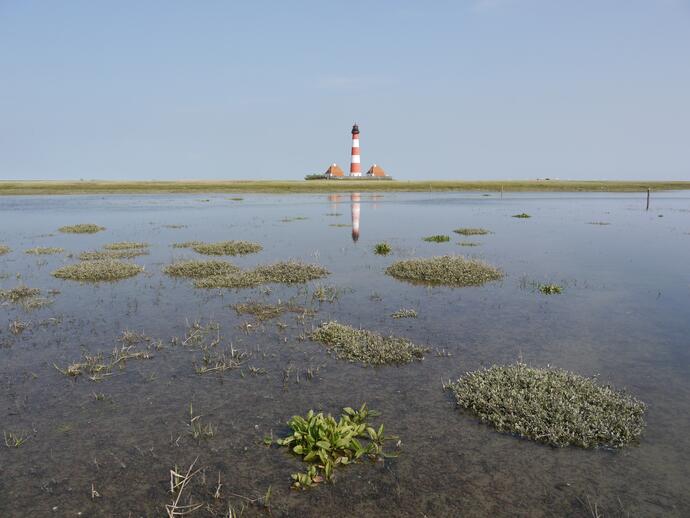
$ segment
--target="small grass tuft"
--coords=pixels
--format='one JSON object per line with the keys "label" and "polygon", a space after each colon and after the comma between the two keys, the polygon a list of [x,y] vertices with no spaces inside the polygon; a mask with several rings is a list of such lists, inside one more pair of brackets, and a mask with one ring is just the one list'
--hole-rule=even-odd
{"label": "small grass tuft", "polygon": [[261,321],[269,320],[278,317],[287,312],[306,314],[311,311],[296,304],[279,302],[276,304],[268,304],[256,301],[250,301],[245,303],[237,304],[233,306],[238,315],[244,315],[248,314],[253,316],[256,320]]}
{"label": "small grass tuft", "polygon": [[454,394],[459,405],[473,412],[483,421],[491,423],[498,431],[507,432],[558,447],[573,445],[586,448],[601,447],[619,448],[638,440],[644,428],[645,404],[628,395],[615,391],[608,386],[599,385],[594,379],[586,378],[563,370],[551,368],[542,369],[530,367],[522,363],[504,366],[495,366],[468,373],[457,381],[446,385]]}
{"label": "small grass tuft", "polygon": [[61,227],[57,230],[64,233],[68,233],[87,234],[96,233],[100,231],[105,230],[105,228],[94,224],[76,224],[78,225],[66,226]]}
{"label": "small grass tuft", "polygon": [[525,213],[519,213],[521,214],[516,214],[511,217],[515,218],[519,218],[524,219],[532,217],[529,214]]}
{"label": "small grass tuft", "polygon": [[309,466],[305,472],[291,474],[294,489],[305,489],[325,481],[333,481],[335,468],[356,462],[365,457],[375,460],[392,455],[384,454],[384,441],[398,439],[384,435],[384,426],[380,425],[377,430],[370,422],[370,417],[379,416],[378,412],[368,410],[365,403],[357,410],[346,407],[337,421],[331,414],[315,413],[312,409],[304,416],[293,416],[288,423],[292,433],[286,437],[276,441],[278,445],[288,448],[293,453],[300,456]]}
{"label": "small grass tuft", "polygon": [[541,293],[547,295],[557,294],[561,294],[564,289],[562,286],[555,284],[541,284],[538,288]]}
{"label": "small grass tuft", "polygon": [[263,283],[263,278],[259,275],[252,271],[240,270],[240,271],[195,279],[194,286],[198,288],[204,288],[208,289],[217,288],[232,288],[236,289],[247,288],[253,288]]}
{"label": "small grass tuft", "polygon": [[490,234],[489,230],[482,228],[459,228],[452,231],[458,234],[466,236],[477,235],[485,235]]}
{"label": "small grass tuft", "polygon": [[423,238],[424,241],[429,242],[441,243],[450,241],[450,236],[446,235],[431,235],[433,236],[428,236]]}
{"label": "small grass tuft", "polygon": [[0,255],[4,255],[10,252],[11,250],[12,249],[8,246],[4,245],[0,245]]}
{"label": "small grass tuft", "polygon": [[26,250],[25,253],[31,255],[49,255],[56,254],[64,252],[64,248],[56,247],[37,247],[31,248]]}
{"label": "small grass tuft", "polygon": [[216,275],[223,275],[235,273],[239,271],[239,267],[229,262],[221,260],[188,260],[186,261],[178,261],[164,267],[163,271],[168,275],[176,277],[199,278],[208,277]]}
{"label": "small grass tuft", "polygon": [[105,259],[101,260],[87,261],[69,265],[59,268],[51,274],[58,278],[86,282],[114,281],[135,276],[144,270],[143,266],[111,259]]}
{"label": "small grass tuft", "polygon": [[41,290],[37,288],[31,288],[22,284],[8,290],[0,290],[0,300],[5,300],[14,303],[20,303],[26,300],[40,295]]}
{"label": "small grass tuft", "polygon": [[457,243],[461,246],[468,247],[473,247],[480,246],[480,243],[474,242],[464,241]]}
{"label": "small grass tuft", "polygon": [[124,259],[130,259],[139,256],[148,255],[148,250],[141,248],[134,248],[132,249],[120,249],[108,250],[85,252],[81,253],[78,257],[80,261],[96,261],[101,260]]}
{"label": "small grass tuft", "polygon": [[444,256],[421,259],[413,259],[398,261],[394,263],[386,269],[386,273],[398,279],[413,282],[460,287],[471,286],[479,286],[485,283],[503,278],[503,273],[495,267],[477,259],[471,259],[461,256],[449,256]]}
{"label": "small grass tuft", "polygon": [[391,246],[388,243],[384,242],[380,242],[382,243],[377,243],[374,248],[374,250],[375,254],[380,255],[388,255],[392,250]]}
{"label": "small grass tuft", "polygon": [[369,365],[404,364],[417,360],[422,360],[428,349],[417,345],[406,339],[392,336],[385,337],[378,333],[341,324],[336,321],[332,321],[321,324],[310,336],[312,340],[322,343],[335,353],[338,358]]}
{"label": "small grass tuft", "polygon": [[19,432],[20,433],[4,431],[3,433],[4,437],[5,445],[10,448],[18,448],[22,446],[26,441],[28,437],[25,433]]}
{"label": "small grass tuft", "polygon": [[398,310],[391,314],[391,317],[395,319],[408,318],[417,318],[418,315],[415,309],[408,309],[402,308]]}

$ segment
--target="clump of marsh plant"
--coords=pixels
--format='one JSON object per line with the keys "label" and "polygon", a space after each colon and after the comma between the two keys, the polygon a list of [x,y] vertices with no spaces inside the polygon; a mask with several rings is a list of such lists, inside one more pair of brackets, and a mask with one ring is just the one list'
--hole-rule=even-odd
{"label": "clump of marsh plant", "polygon": [[189,414],[188,433],[198,442],[204,439],[209,439],[215,436],[216,431],[211,423],[203,424],[201,421],[201,415],[194,415],[192,403],[190,403]]}
{"label": "clump of marsh plant", "polygon": [[458,243],[460,246],[469,247],[473,247],[478,246],[481,244],[476,242],[463,241]]}
{"label": "clump of marsh plant", "polygon": [[323,323],[309,336],[312,340],[322,343],[339,358],[368,365],[405,364],[417,360],[422,360],[428,349],[417,345],[406,339],[392,336],[384,336],[378,333],[341,324],[336,321]]}
{"label": "clump of marsh plant", "polygon": [[10,252],[11,250],[9,246],[4,245],[0,245],[0,255],[4,255]]}
{"label": "clump of marsh plant", "polygon": [[286,217],[282,219],[281,218],[281,222],[285,222],[284,223],[296,221],[306,220],[309,218],[302,216],[296,216],[294,217]]}
{"label": "clump of marsh plant", "polygon": [[485,283],[503,278],[503,272],[497,268],[478,259],[472,259],[461,256],[454,256],[448,255],[444,256],[421,259],[413,259],[397,261],[386,269],[386,273],[398,279],[413,282],[461,287],[470,286],[479,286]]}
{"label": "clump of marsh plant", "polygon": [[376,460],[389,455],[384,453],[384,441],[398,439],[384,435],[384,426],[380,425],[377,430],[370,422],[370,418],[378,416],[378,412],[369,410],[364,403],[358,410],[348,407],[344,408],[338,420],[329,414],[315,413],[312,409],[304,417],[297,415],[292,417],[287,423],[292,433],[286,437],[276,441],[278,445],[288,448],[293,453],[301,457],[309,466],[305,472],[292,473],[293,487],[297,489],[305,489],[322,482],[334,480],[334,471],[337,467],[354,463],[364,458]]}
{"label": "clump of marsh plant", "polygon": [[573,445],[586,448],[599,447],[619,448],[638,440],[644,428],[645,404],[630,396],[603,385],[594,380],[566,371],[552,368],[540,369],[519,363],[511,365],[491,367],[468,373],[457,381],[446,385],[454,394],[459,405],[471,411],[483,421],[491,423],[498,431],[506,432],[559,447]]}
{"label": "clump of marsh plant", "polygon": [[64,248],[56,247],[37,247],[31,248],[26,250],[25,253],[31,255],[49,255],[56,254],[64,252]]}
{"label": "clump of marsh plant", "polygon": [[314,289],[312,296],[312,300],[315,300],[319,302],[326,302],[333,303],[338,299],[340,295],[340,291],[338,287],[333,285],[329,285],[317,284]]}
{"label": "clump of marsh plant", "polygon": [[320,265],[300,262],[295,260],[289,261],[281,261],[271,264],[257,266],[254,271],[257,274],[263,279],[263,283],[281,283],[285,284],[304,283],[327,276],[330,272]]}
{"label": "clump of marsh plant", "polygon": [[490,231],[486,229],[482,228],[459,228],[452,231],[458,234],[466,236],[477,235],[485,235],[490,233]]}
{"label": "clump of marsh plant", "polygon": [[113,259],[100,259],[102,260],[86,261],[69,265],[59,268],[51,273],[54,277],[85,282],[114,281],[135,276],[145,270],[142,266]]}
{"label": "clump of marsh plant", "polygon": [[105,228],[95,224],[76,224],[78,225],[66,226],[61,227],[57,230],[64,233],[76,233],[81,234],[88,233],[86,234],[96,233],[100,231],[105,230]]}
{"label": "clump of marsh plant", "polygon": [[84,374],[93,381],[100,381],[111,374],[112,367],[104,358],[102,353],[95,354],[83,353],[81,361],[71,363],[63,369],[54,364],[54,367],[61,373],[69,377],[78,377]]}
{"label": "clump of marsh plant", "polygon": [[446,242],[450,241],[450,236],[446,235],[431,235],[433,236],[428,236],[423,238],[424,241],[431,242],[439,243]]}
{"label": "clump of marsh plant", "polygon": [[[246,241],[222,241],[213,243],[195,242],[183,243],[174,246],[179,247],[190,248],[199,253],[205,255],[225,255],[232,256],[256,253],[264,249],[260,244]],[[182,245],[190,245],[188,246],[180,246]]]}
{"label": "clump of marsh plant", "polygon": [[519,218],[524,219],[532,217],[529,214],[525,213],[519,213],[521,214],[516,214],[511,217],[515,218]]}
{"label": "clump of marsh plant", "polygon": [[5,444],[8,448],[19,448],[27,441],[28,437],[24,432],[18,432],[5,431],[3,432]]}
{"label": "clump of marsh plant", "polygon": [[195,370],[197,374],[202,375],[214,372],[224,372],[228,370],[239,368],[249,357],[249,353],[236,349],[231,345],[226,350],[220,351],[204,350],[202,356],[202,364],[196,365]]}
{"label": "clump of marsh plant", "polygon": [[23,321],[16,319],[9,324],[9,331],[14,335],[20,335],[23,331],[29,327],[30,322]]}
{"label": "clump of marsh plant", "polygon": [[391,246],[388,243],[384,242],[380,242],[382,243],[377,243],[374,248],[374,250],[375,254],[380,255],[388,255],[392,250]]}
{"label": "clump of marsh plant", "polygon": [[204,244],[203,242],[199,241],[187,241],[185,242],[176,243],[172,244],[173,248],[191,248],[195,246]]}
{"label": "clump of marsh plant", "polygon": [[188,347],[202,350],[206,350],[217,345],[221,342],[220,327],[219,323],[211,321],[204,325],[199,321],[195,321],[188,327],[183,338],[172,338],[172,345],[182,345]]}
{"label": "clump of marsh plant", "polygon": [[40,295],[41,290],[37,288],[31,288],[23,284],[20,284],[14,288],[7,290],[0,290],[0,300],[5,300],[14,303],[20,303],[26,300]]}
{"label": "clump of marsh plant", "polygon": [[108,250],[84,252],[79,255],[79,261],[92,261],[114,259],[129,259],[140,256],[149,254],[148,249],[116,249],[114,250]]}
{"label": "clump of marsh plant", "polygon": [[557,294],[561,294],[564,288],[557,284],[541,284],[538,288],[541,293],[547,295]]}
{"label": "clump of marsh plant", "polygon": [[240,271],[200,278],[194,281],[194,286],[198,288],[233,288],[237,289],[246,288],[253,288],[263,283],[264,279],[260,275],[253,271],[249,270],[238,270]]}
{"label": "clump of marsh plant", "polygon": [[391,317],[395,319],[406,318],[417,318],[417,314],[416,310],[412,309],[408,309],[402,308],[398,310],[391,314]]}
{"label": "clump of marsh plant", "polygon": [[610,225],[610,222],[598,221],[595,221],[587,223],[591,225],[605,226]]}
{"label": "clump of marsh plant", "polygon": [[200,278],[218,275],[223,275],[235,273],[239,271],[239,267],[229,262],[221,260],[188,260],[184,261],[178,261],[164,267],[163,271],[168,275],[176,277]]}
{"label": "clump of marsh plant", "polygon": [[148,248],[149,244],[145,242],[130,242],[124,241],[126,242],[117,242],[104,245],[103,248],[107,250],[122,250],[143,249]]}
{"label": "clump of marsh plant", "polygon": [[277,304],[268,304],[255,301],[250,301],[245,303],[237,304],[233,306],[238,315],[248,314],[253,316],[256,320],[261,321],[269,320],[278,317],[287,312],[306,314],[310,311],[303,307],[293,303],[284,303],[279,301]]}

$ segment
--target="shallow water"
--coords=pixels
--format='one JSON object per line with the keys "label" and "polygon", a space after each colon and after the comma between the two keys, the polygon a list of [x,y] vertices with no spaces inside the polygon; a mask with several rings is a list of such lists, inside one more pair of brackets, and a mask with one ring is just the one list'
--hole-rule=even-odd
{"label": "shallow water", "polygon": [[[169,470],[176,465],[185,470],[197,457],[210,492],[194,494],[211,502],[220,475],[222,499],[237,510],[272,487],[271,511],[274,516],[516,516],[591,516],[594,509],[608,516],[687,516],[690,510],[687,486],[690,475],[690,270],[690,192],[654,193],[650,211],[644,211],[644,194],[513,194],[484,196],[480,193],[321,195],[242,195],[238,202],[225,195],[0,197],[0,242],[13,250],[0,258],[0,290],[18,285],[60,290],[51,306],[29,312],[12,305],[0,305],[0,429],[25,432],[29,438],[20,448],[0,448],[0,516],[163,516],[170,501]],[[521,359],[536,366],[555,365],[624,389],[648,404],[647,427],[640,444],[618,451],[557,449],[495,432],[458,407],[440,383],[476,368]],[[334,413],[365,401],[383,414],[378,421],[402,440],[401,456],[378,463],[367,462],[338,470],[336,482],[302,492],[290,490],[290,474],[304,466],[281,448],[263,446],[264,435],[284,436],[289,417],[312,408]],[[235,290],[196,290],[188,280],[169,279],[160,269],[173,259],[197,256],[193,251],[170,247],[177,241],[257,240],[265,247],[261,253],[229,259],[241,267],[292,258],[323,264],[333,273],[325,279],[305,285]],[[302,335],[329,319],[410,338],[435,350],[422,362],[399,367],[366,368],[337,360]],[[477,288],[431,288],[400,282],[384,274],[385,267],[396,259],[448,253],[475,255],[505,270],[506,279]],[[132,260],[146,267],[145,274],[115,283],[81,284],[51,277],[54,268],[77,261],[67,256],[123,240],[151,242],[151,254]],[[102,382],[68,378],[53,368],[78,360],[83,351],[110,353],[123,329],[142,331],[166,345],[150,360],[132,361]],[[200,377],[193,368],[201,353],[169,344],[195,320],[219,322],[224,342],[252,353],[244,368]],[[289,326],[282,330],[271,320],[245,329],[251,317],[236,314],[230,305],[250,300],[273,302],[292,298],[319,311],[302,323],[289,313],[278,319]],[[190,404],[218,429],[215,437],[198,444],[185,433]],[[336,302],[314,303],[310,296],[317,284],[337,285],[340,294]],[[107,230],[93,235],[60,234],[58,226],[94,222]],[[567,286],[563,295],[543,296],[532,287],[532,282],[557,282]],[[36,246],[64,246],[66,253],[48,256],[25,255],[24,250]],[[493,234],[467,237],[451,233],[456,227],[486,227]],[[417,309],[418,319],[391,319],[390,314],[403,307]],[[373,255],[373,244],[386,240],[394,249],[387,258]],[[7,328],[15,318],[30,323],[25,332],[14,336]],[[440,233],[452,235],[450,243],[428,243],[421,238]],[[249,505],[244,515],[267,515],[259,505]],[[266,369],[266,375],[251,376],[248,366]],[[533,215],[529,220],[510,217],[522,211]],[[480,243],[475,247],[459,247],[461,241]]]}

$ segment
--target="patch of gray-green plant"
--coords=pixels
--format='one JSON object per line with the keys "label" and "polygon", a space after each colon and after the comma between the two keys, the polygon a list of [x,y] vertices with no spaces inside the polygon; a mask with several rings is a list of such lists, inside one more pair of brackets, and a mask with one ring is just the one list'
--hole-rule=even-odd
{"label": "patch of gray-green plant", "polygon": [[205,255],[225,255],[232,256],[256,253],[264,249],[260,244],[246,241],[234,241],[225,241],[210,243],[196,241],[192,241],[183,243],[178,243],[172,246],[179,248],[190,248],[198,253]]}
{"label": "patch of gray-green plant", "polygon": [[417,318],[417,314],[416,310],[412,309],[401,308],[391,314],[391,317],[395,319],[408,318]]}
{"label": "patch of gray-green plant", "polygon": [[103,246],[104,249],[109,250],[122,250],[143,249],[148,248],[149,244],[145,242],[131,242],[126,241],[122,242],[109,243]]}
{"label": "patch of gray-green plant", "polygon": [[466,227],[460,228],[454,230],[455,233],[466,236],[477,235],[485,235],[490,233],[490,231],[486,229],[482,228],[473,228]]}
{"label": "patch of gray-green plant", "polygon": [[320,265],[305,263],[298,261],[282,261],[271,264],[258,266],[251,270],[242,270],[221,275],[215,275],[195,280],[195,286],[199,288],[244,288],[255,287],[262,284],[270,284],[275,283],[290,284],[303,283],[323,277],[329,274],[328,270]]}
{"label": "patch of gray-green plant", "polygon": [[0,245],[0,255],[4,255],[10,252],[11,250],[9,246],[5,245]]}
{"label": "patch of gray-green plant", "polygon": [[458,243],[460,246],[467,247],[471,247],[480,246],[480,243],[474,242],[464,241],[462,241]]}
{"label": "patch of gray-green plant", "polygon": [[269,320],[280,316],[288,312],[302,314],[314,313],[313,311],[292,302],[283,302],[279,301],[275,304],[264,303],[257,301],[248,301],[248,302],[237,304],[233,306],[238,315],[252,315],[256,320],[261,321]]}
{"label": "patch of gray-green plant", "polygon": [[135,276],[145,270],[142,266],[113,259],[99,259],[101,260],[85,261],[64,266],[52,272],[53,276],[58,278],[86,282],[115,281]]}
{"label": "patch of gray-green plant", "polygon": [[422,239],[427,242],[433,242],[437,243],[448,242],[450,241],[450,236],[446,235],[433,235],[425,237]]}
{"label": "patch of gray-green plant", "polygon": [[310,336],[312,340],[322,343],[340,359],[345,359],[352,362],[357,362],[367,365],[406,364],[415,361],[422,360],[428,348],[417,345],[407,339],[393,336],[384,336],[378,333],[363,329],[357,329],[347,325],[341,324],[336,321],[329,321],[321,324]]}
{"label": "patch of gray-green plant", "polygon": [[25,253],[31,255],[49,255],[56,254],[64,252],[64,248],[56,247],[36,247],[25,250]]}
{"label": "patch of gray-green plant", "polygon": [[105,230],[105,228],[95,224],[76,224],[78,225],[64,226],[58,229],[60,232],[67,233],[87,234],[96,233],[100,231]]}
{"label": "patch of gray-green plant", "polygon": [[557,294],[561,294],[564,288],[557,284],[540,284],[538,288],[541,293],[547,295]]}
{"label": "patch of gray-green plant", "polygon": [[115,249],[95,251],[85,252],[81,253],[78,258],[82,261],[89,261],[113,259],[129,259],[144,255],[148,255],[148,250],[143,248],[135,248],[131,249]]}
{"label": "patch of gray-green plant", "polygon": [[21,284],[14,288],[7,290],[0,290],[0,301],[6,301],[13,304],[19,305],[26,310],[32,310],[44,307],[53,303],[53,300],[41,296],[41,290],[37,288],[31,288],[25,285]]}
{"label": "patch of gray-green plant", "polygon": [[396,261],[385,270],[387,274],[401,280],[428,284],[445,285],[457,287],[479,286],[489,282],[502,279],[504,275],[501,270],[481,260],[452,255],[437,257]]}
{"label": "patch of gray-green plant", "polygon": [[512,216],[513,218],[526,219],[531,217],[529,214],[525,213],[519,213],[521,214],[516,214]]}
{"label": "patch of gray-green plant", "polygon": [[494,366],[468,373],[454,383],[448,383],[445,387],[453,392],[459,405],[469,410],[482,420],[491,424],[500,432],[506,432],[559,447],[573,445],[588,448],[598,447],[619,448],[639,440],[645,425],[644,420],[645,404],[631,396],[596,381],[567,371],[553,368],[534,368],[522,363],[503,366]]}
{"label": "patch of gray-green plant", "polygon": [[217,275],[224,275],[239,272],[240,268],[229,262],[222,260],[184,260],[182,261],[177,261],[164,267],[163,271],[168,275],[176,277],[201,278]]}

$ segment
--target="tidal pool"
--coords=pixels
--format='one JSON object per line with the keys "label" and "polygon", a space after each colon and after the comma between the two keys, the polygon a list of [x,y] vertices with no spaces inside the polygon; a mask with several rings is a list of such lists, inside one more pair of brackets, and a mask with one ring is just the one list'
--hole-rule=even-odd
{"label": "tidal pool", "polygon": [[[0,304],[0,424],[10,445],[17,434],[25,441],[17,448],[0,444],[0,516],[164,516],[175,495],[170,492],[171,469],[201,468],[185,491],[204,506],[190,516],[227,516],[228,505],[247,516],[269,514],[262,504],[269,486],[272,516],[593,516],[687,516],[690,512],[690,267],[690,192],[653,193],[650,211],[645,211],[645,194],[556,193],[552,194],[410,193],[311,195],[243,195],[240,202],[229,195],[39,196],[0,197],[0,244],[12,249],[0,257],[0,290],[26,284],[54,302],[31,308],[5,301]],[[646,428],[639,443],[619,450],[556,448],[499,433],[461,408],[441,384],[478,368],[520,361],[539,367],[551,365],[610,383],[647,403]],[[287,420],[310,409],[339,415],[343,407],[363,404],[382,413],[375,421],[401,440],[398,457],[337,468],[335,481],[303,491],[291,490],[291,473],[305,471],[300,459],[263,440],[288,435]],[[176,260],[209,258],[172,244],[190,241],[216,242],[234,240],[258,242],[264,249],[250,255],[220,257],[243,270],[290,259],[324,266],[331,274],[305,284],[263,284],[247,289],[197,289],[193,279],[170,277],[162,269]],[[338,359],[307,337],[320,323],[332,321],[404,338],[429,349],[423,360],[399,366],[367,367]],[[505,277],[481,286],[459,288],[410,284],[384,274],[396,260],[452,254],[478,258],[501,269]],[[151,253],[125,260],[144,267],[140,275],[115,282],[84,283],[52,277],[55,269],[78,262],[78,255],[118,242],[146,242]],[[100,381],[65,374],[58,369],[100,353],[113,365]],[[256,319],[232,306],[254,302],[289,304],[273,318]],[[190,424],[190,404],[203,425],[212,424],[212,437],[194,438]],[[94,234],[61,234],[59,227],[89,223],[106,228]],[[452,231],[460,228],[484,228],[491,233],[471,236],[472,248],[459,245],[469,239]],[[110,359],[114,348],[121,355],[144,349],[151,358]],[[50,256],[25,254],[34,247],[65,248]],[[543,295],[539,284],[561,284],[563,294]],[[384,241],[392,247],[389,255],[376,255],[373,247]],[[451,235],[450,242],[424,242],[424,236]],[[416,311],[416,318],[392,318],[401,309]],[[139,333],[150,338],[130,349]],[[220,361],[230,365],[226,370],[208,368]]]}

